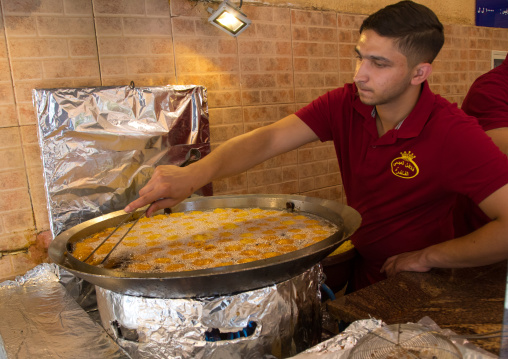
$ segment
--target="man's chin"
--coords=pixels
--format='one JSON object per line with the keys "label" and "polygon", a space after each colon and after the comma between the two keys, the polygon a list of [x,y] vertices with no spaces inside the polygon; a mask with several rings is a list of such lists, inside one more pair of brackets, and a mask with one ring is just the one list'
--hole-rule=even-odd
{"label": "man's chin", "polygon": [[371,98],[366,97],[361,95],[359,95],[359,98],[362,103],[366,105],[372,106],[376,105],[376,102]]}

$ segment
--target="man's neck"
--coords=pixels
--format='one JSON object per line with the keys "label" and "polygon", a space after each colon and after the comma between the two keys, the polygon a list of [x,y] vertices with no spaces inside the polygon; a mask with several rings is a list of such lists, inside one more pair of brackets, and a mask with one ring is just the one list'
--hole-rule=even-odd
{"label": "man's neck", "polygon": [[380,137],[390,130],[397,128],[398,125],[408,117],[418,101],[422,88],[419,84],[418,86],[412,86],[395,101],[389,103],[376,106],[376,122],[378,133]]}

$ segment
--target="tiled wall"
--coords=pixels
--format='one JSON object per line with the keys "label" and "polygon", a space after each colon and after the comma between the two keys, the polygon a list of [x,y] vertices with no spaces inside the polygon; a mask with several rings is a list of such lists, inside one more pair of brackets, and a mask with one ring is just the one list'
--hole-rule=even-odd
{"label": "tiled wall", "polygon": [[[280,119],[326,91],[352,80],[354,68],[354,49],[363,15],[356,15],[275,7],[244,5],[243,10],[254,23],[236,39],[207,24],[207,8],[216,4],[184,0],[105,0],[0,0],[1,9],[0,24],[0,280],[22,274],[45,258],[44,249],[50,240],[49,227],[31,92],[32,88],[125,85],[133,81],[136,85],[199,84],[208,87],[212,148],[234,136]],[[296,193],[344,201],[337,162],[331,144],[314,143],[268,161],[245,173],[213,183],[215,194],[254,193]],[[446,24],[446,45],[437,60],[430,81],[432,89],[459,105],[473,79],[490,69],[490,50],[508,50],[508,30]]]}

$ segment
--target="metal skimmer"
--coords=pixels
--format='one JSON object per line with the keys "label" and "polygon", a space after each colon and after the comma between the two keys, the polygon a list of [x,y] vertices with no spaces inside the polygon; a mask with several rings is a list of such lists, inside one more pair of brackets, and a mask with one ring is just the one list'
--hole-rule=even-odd
{"label": "metal skimmer", "polygon": [[[85,262],[92,257],[95,252],[125,223],[129,222],[134,216],[135,211],[126,216],[104,240],[82,261]],[[110,256],[111,254],[118,246],[132,229],[139,221],[142,217],[146,216],[147,212],[151,205],[148,205],[146,209],[142,215],[135,220],[129,228],[122,236],[119,240],[113,247],[106,255],[99,264],[103,264]],[[184,167],[194,162],[195,162],[201,158],[201,153],[197,148],[192,148],[186,155],[184,162],[179,167]]]}

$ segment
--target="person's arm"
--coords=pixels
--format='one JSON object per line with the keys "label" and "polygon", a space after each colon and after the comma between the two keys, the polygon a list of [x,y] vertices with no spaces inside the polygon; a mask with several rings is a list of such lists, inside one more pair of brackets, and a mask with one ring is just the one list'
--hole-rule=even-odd
{"label": "person's arm", "polygon": [[139,192],[140,197],[126,206],[125,211],[130,212],[151,203],[147,216],[162,208],[168,208],[177,204],[185,199],[198,189],[213,181],[243,172],[268,159],[297,148],[307,143],[317,140],[317,135],[301,120],[294,114],[274,123],[228,140],[200,160],[186,167],[170,166],[158,166],[149,182]]}
{"label": "person's arm", "polygon": [[411,271],[424,272],[434,268],[459,268],[480,266],[491,264],[508,259],[508,183],[490,195],[478,205],[492,220],[492,221],[468,235],[443,242],[418,251],[404,253],[388,258],[380,271],[390,276],[402,271]]}
{"label": "person's arm", "polygon": [[485,131],[486,133],[501,150],[504,153],[508,155],[508,128],[506,127],[503,127],[495,129]]}

